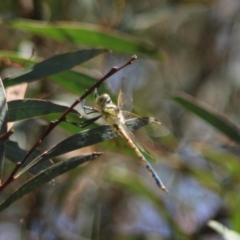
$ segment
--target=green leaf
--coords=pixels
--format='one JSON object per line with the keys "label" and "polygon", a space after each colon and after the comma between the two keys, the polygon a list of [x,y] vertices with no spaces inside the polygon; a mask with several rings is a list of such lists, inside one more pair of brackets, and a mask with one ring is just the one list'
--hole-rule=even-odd
{"label": "green leaf", "polygon": [[[53,103],[54,102],[44,100],[30,99],[24,99],[22,100],[16,100],[8,102],[9,109],[7,114],[7,118],[8,122],[13,122],[19,120],[32,118],[41,116],[53,113],[62,113],[68,109],[68,107]],[[72,110],[72,112],[78,115],[80,114],[75,110]]]}
{"label": "green leaf", "polygon": [[[42,163],[43,162],[48,159],[70,152],[77,149],[85,147],[105,141],[119,136],[113,131],[111,126],[107,125],[104,126],[102,126],[83,131],[68,138],[58,144],[40,156],[35,159],[27,166],[18,172],[16,176],[19,176],[30,169],[30,168],[36,164]],[[140,128],[149,123],[149,118],[136,118],[134,119],[130,119],[126,121],[128,128],[132,131],[136,130]]]}
{"label": "green leaf", "polygon": [[240,240],[240,235],[237,233],[233,231],[228,229],[227,227],[216,221],[212,220],[208,222],[208,226],[215,230],[217,232],[226,240]]}
{"label": "green leaf", "polygon": [[[61,73],[55,74],[48,77],[50,80],[78,95],[80,95],[102,76],[99,75],[94,73],[88,69],[81,67],[77,67],[77,71],[73,70],[68,70]],[[43,59],[37,58],[29,59],[21,57],[21,56],[14,52],[0,51],[0,57],[10,59],[11,61],[19,63],[24,64],[24,66],[30,66],[41,61]],[[104,84],[100,87],[105,91]]]}
{"label": "green leaf", "polygon": [[49,79],[54,82],[76,94],[79,95],[84,94],[82,93],[97,81],[98,77],[93,75],[89,70],[82,68],[81,69],[81,70],[77,72],[77,71],[70,70],[57,74],[50,76]]}
{"label": "green leaf", "polygon": [[201,155],[210,160],[216,162],[216,163],[221,165],[226,172],[233,177],[234,176],[238,177],[240,181],[239,168],[240,157],[234,155],[234,154],[224,151],[226,150],[221,149],[209,148],[206,147],[201,149],[200,150]]}
{"label": "green leaf", "polygon": [[25,69],[8,77],[4,79],[4,86],[7,87],[15,84],[19,84],[23,82],[30,82],[49,76],[68,70],[75,66],[75,65],[80,64],[100,54],[107,52],[107,50],[103,49],[92,49],[90,50],[79,50],[79,51],[62,54],[57,55],[49,59],[43,61]]}
{"label": "green leaf", "polygon": [[[0,79],[0,136],[5,134],[7,131],[7,107],[8,109],[7,103],[4,86],[3,85],[1,78]],[[0,141],[0,181],[1,183],[3,169],[5,152],[5,139],[4,141]]]}
{"label": "green leaf", "polygon": [[159,49],[152,45],[139,39],[123,33],[111,30],[105,30],[97,25],[93,25],[84,23],[74,22],[56,22],[52,24],[44,22],[24,20],[11,21],[11,26],[20,30],[26,31],[30,33],[42,36],[49,38],[81,44],[88,46],[95,47],[105,47],[115,52],[123,53],[128,54],[144,54],[157,59],[160,60],[162,59],[162,54]]}
{"label": "green leaf", "polygon": [[22,197],[26,194],[35,189],[41,185],[62,174],[76,167],[81,164],[85,163],[85,162],[93,160],[100,156],[103,153],[91,153],[93,154],[83,155],[71,158],[65,161],[58,163],[42,172],[32,178],[18,189],[0,204],[0,211],[2,211],[16,201]]}
{"label": "green leaf", "polygon": [[[17,164],[19,162],[24,158],[28,151],[24,150],[19,147],[18,143],[10,140],[8,140],[6,144],[6,158]],[[28,171],[35,175],[39,173],[41,171],[48,168],[48,167],[52,166],[53,163],[49,160],[48,160],[36,165]],[[41,155],[41,152],[37,150],[34,150],[33,152],[27,159],[24,163],[22,167],[23,168],[27,166],[31,161]]]}
{"label": "green leaf", "polygon": [[235,125],[228,119],[223,115],[212,108],[206,104],[189,95],[182,93],[180,93],[172,97],[172,99],[186,109],[195,114],[223,133],[229,137],[229,138],[238,143],[240,143],[240,129]]}
{"label": "green leaf", "polygon": [[11,51],[7,51],[1,50],[0,53],[1,60],[9,61],[15,63],[19,63],[20,67],[22,66],[27,67],[32,65],[43,60],[42,58],[38,57],[35,56],[30,59],[31,58],[25,58],[18,53],[16,52]]}

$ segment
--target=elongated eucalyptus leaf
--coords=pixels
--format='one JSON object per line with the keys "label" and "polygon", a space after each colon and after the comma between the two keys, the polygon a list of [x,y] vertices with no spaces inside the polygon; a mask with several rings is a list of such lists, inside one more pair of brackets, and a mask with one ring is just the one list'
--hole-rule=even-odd
{"label": "elongated eucalyptus leaf", "polygon": [[152,45],[139,39],[123,33],[111,30],[105,30],[101,27],[97,25],[75,22],[56,22],[53,24],[36,21],[23,20],[11,21],[11,26],[15,28],[29,32],[37,35],[44,36],[49,38],[77,43],[93,47],[105,47],[115,52],[130,54],[144,54],[158,59],[162,59],[162,54],[159,49]]}
{"label": "elongated eucalyptus leaf", "polygon": [[[91,71],[87,69],[82,67],[77,67],[79,68],[75,70],[77,71],[71,70],[70,70],[57,74],[53,75],[49,77],[50,80],[73,92],[79,95],[82,95],[82,93],[96,82],[101,77],[100,74],[95,74],[91,72]],[[105,84],[101,85],[101,91],[105,92],[106,91]],[[93,99],[93,94],[88,97]]]}
{"label": "elongated eucalyptus leaf", "polygon": [[[7,131],[7,102],[5,92],[1,78],[0,79],[0,136],[5,134]],[[0,181],[1,183],[3,169],[5,152],[5,139],[4,141],[0,141]]]}
{"label": "elongated eucalyptus leaf", "polygon": [[[67,70],[63,72],[49,76],[48,77],[50,80],[58,84],[72,92],[77,94],[80,95],[96,81],[101,77],[99,74],[96,74],[92,72],[88,69],[82,67],[78,67],[77,71],[73,70]],[[19,63],[25,66],[30,66],[39,62],[43,60],[39,58],[27,59],[20,56],[16,53],[14,52],[0,51],[0,58],[3,59],[8,59],[14,62],[15,62]],[[104,92],[104,85],[101,86]]]}
{"label": "elongated eucalyptus leaf", "polygon": [[50,76],[49,79],[54,82],[76,94],[80,95],[87,89],[97,81],[97,76],[93,77],[89,70],[81,68],[82,72],[78,72],[76,71],[70,70],[57,74]]}
{"label": "elongated eucalyptus leaf", "polygon": [[195,114],[223,133],[229,137],[232,140],[238,143],[240,143],[240,128],[235,125],[228,119],[223,115],[212,108],[206,104],[196,99],[189,95],[181,93],[178,94],[172,97],[172,99],[186,109]]}
{"label": "elongated eucalyptus leaf", "polygon": [[[34,160],[27,166],[21,170],[19,172],[16,176],[17,177],[21,175],[28,170],[37,163],[38,164],[48,159],[64,154],[68,152],[95,144],[111,139],[118,136],[112,129],[110,125],[104,125],[106,126],[102,126],[83,131],[68,138],[58,144]],[[150,123],[148,118],[134,118],[136,119],[131,119],[126,122],[127,125],[131,131],[134,131]]]}
{"label": "elongated eucalyptus leaf", "polygon": [[[19,162],[20,162],[27,153],[27,151],[20,148],[17,142],[16,142],[9,140],[6,143],[6,157],[11,161],[17,164]],[[39,164],[37,164],[29,170],[32,174],[36,175],[37,174],[41,171],[53,165],[53,164],[50,159]],[[23,165],[23,168],[27,166],[31,161],[41,155],[41,152],[37,150],[35,150],[29,157]]]}
{"label": "elongated eucalyptus leaf", "polygon": [[102,153],[93,153],[91,154],[83,155],[71,158],[65,161],[56,164],[42,172],[32,178],[18,189],[0,204],[0,211],[2,211],[16,201],[22,197],[26,194],[35,189],[41,185],[62,174],[88,161],[89,161],[93,160],[100,156]]}
{"label": "elongated eucalyptus leaf", "polygon": [[28,58],[26,58],[20,55],[19,53],[11,51],[2,51],[4,50],[0,51],[0,61],[4,63],[18,65],[19,69],[21,69],[25,67],[29,67],[36,63],[40,62],[44,59],[38,57],[34,57],[30,59]]}
{"label": "elongated eucalyptus leaf", "polygon": [[[9,109],[7,114],[7,118],[8,122],[11,122],[19,120],[33,118],[53,113],[62,113],[68,109],[68,107],[53,103],[54,102],[44,100],[30,99],[25,99],[21,100],[17,100],[8,102]],[[76,110],[72,110],[72,113],[79,115],[79,114]]]}
{"label": "elongated eucalyptus leaf", "polygon": [[208,222],[208,226],[215,230],[217,232],[226,240],[240,240],[240,234],[229,229],[225,226],[218,222],[213,220],[212,220]]}
{"label": "elongated eucalyptus leaf", "polygon": [[107,52],[107,50],[105,49],[92,49],[88,50],[79,50],[79,51],[62,54],[57,55],[49,59],[43,61],[16,73],[4,79],[4,86],[6,87],[24,82],[30,82],[49,76],[68,70],[75,66],[75,65],[80,64],[100,54]]}

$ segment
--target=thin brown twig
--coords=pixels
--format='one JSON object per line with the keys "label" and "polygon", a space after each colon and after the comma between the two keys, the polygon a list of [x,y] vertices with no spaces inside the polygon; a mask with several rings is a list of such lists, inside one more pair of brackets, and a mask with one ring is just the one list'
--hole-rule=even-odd
{"label": "thin brown twig", "polygon": [[9,138],[14,132],[12,129],[10,130],[4,134],[0,136],[0,141],[4,141],[9,139]]}
{"label": "thin brown twig", "polygon": [[76,100],[56,121],[50,122],[47,128],[40,137],[37,141],[27,153],[21,161],[17,163],[15,167],[9,176],[5,181],[0,187],[0,192],[8,185],[13,181],[15,181],[14,176],[26,160],[31,154],[42,142],[51,131],[59,124],[66,119],[66,117],[73,109],[76,106],[97,88],[99,88],[102,83],[108,78],[127,66],[131,64],[132,64],[133,61],[137,59],[137,55],[133,55],[128,61],[121,66],[119,67],[112,67],[112,69],[104,76],[83,93],[83,95],[76,99]]}

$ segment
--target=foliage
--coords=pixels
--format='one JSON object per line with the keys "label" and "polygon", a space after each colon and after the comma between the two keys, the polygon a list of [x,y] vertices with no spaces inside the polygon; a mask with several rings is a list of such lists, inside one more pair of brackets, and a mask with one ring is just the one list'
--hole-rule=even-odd
{"label": "foliage", "polygon": [[[17,235],[31,238],[35,234],[41,239],[207,239],[238,239],[240,230],[239,205],[239,145],[240,141],[239,122],[239,107],[238,46],[239,34],[237,28],[240,5],[238,1],[229,3],[229,8],[225,8],[224,1],[111,1],[105,0],[98,3],[91,1],[37,1],[28,6],[19,1],[17,8],[14,1],[1,1],[1,5],[0,69],[2,80],[0,84],[0,130],[1,201],[0,206],[2,225],[17,226]],[[170,196],[160,191],[127,144],[114,133],[110,127],[98,122],[83,130],[67,122],[84,122],[88,117],[82,112],[81,103],[86,100],[88,105],[93,105],[93,91],[97,83],[100,92],[107,92],[112,95],[118,91],[121,77],[127,77],[130,92],[134,92],[134,103],[153,113],[172,131],[169,135],[154,140],[137,134],[156,158],[154,167],[169,191]],[[137,119],[131,119],[126,123],[132,131],[142,127]],[[125,64],[134,55],[139,57],[131,65]],[[20,218],[24,218],[21,231],[17,225]],[[14,233],[6,226],[6,232]],[[218,222],[223,222],[231,231]],[[76,167],[88,161],[87,165]],[[50,180],[53,186],[46,184]]]}

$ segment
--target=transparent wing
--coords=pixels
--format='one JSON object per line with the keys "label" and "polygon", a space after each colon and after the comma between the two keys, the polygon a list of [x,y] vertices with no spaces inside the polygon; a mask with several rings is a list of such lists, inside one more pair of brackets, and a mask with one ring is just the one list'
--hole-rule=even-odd
{"label": "transparent wing", "polygon": [[[137,118],[136,125],[144,125],[144,127],[139,130],[141,131],[147,135],[154,137],[156,137],[165,136],[169,134],[170,130],[155,118],[151,117],[141,117],[137,115],[127,111],[122,111],[122,115],[123,114],[125,119],[136,118]],[[146,122],[147,119],[149,122],[146,126]],[[140,123],[142,122],[143,124]]]}
{"label": "transparent wing", "polygon": [[131,111],[133,107],[132,88],[131,90],[130,84],[126,83],[128,82],[128,79],[126,78],[122,78],[121,81],[121,85],[118,97],[118,107],[122,110]]}
{"label": "transparent wing", "polygon": [[152,158],[153,159],[152,155],[141,145],[137,139],[127,127],[125,124],[120,123],[120,125],[118,129],[119,133],[129,144],[133,150],[135,150],[136,153],[141,161],[145,166],[154,179],[156,183],[160,188],[168,193],[168,191],[157,174],[153,168],[147,160],[145,156],[148,156],[148,158]]}
{"label": "transparent wing", "polygon": [[[121,79],[121,86],[118,97],[118,106],[122,111],[122,113],[125,119],[133,118],[137,117],[139,122],[135,124],[137,124],[141,125],[141,122],[143,118],[139,116],[130,112],[132,110],[133,106],[132,89],[130,84],[128,84],[128,79],[124,77],[124,78]],[[149,120],[149,124],[142,128],[141,131],[150,136],[156,137],[165,136],[169,134],[169,129],[162,124],[156,118],[150,117],[144,118],[145,123],[147,118]]]}
{"label": "transparent wing", "polygon": [[122,124],[120,124],[121,128],[125,133],[126,135],[127,133],[128,138],[132,141],[139,150],[140,151],[145,154],[146,154],[150,157],[153,158],[150,153],[146,150],[140,142],[135,136],[128,128],[126,125]]}

